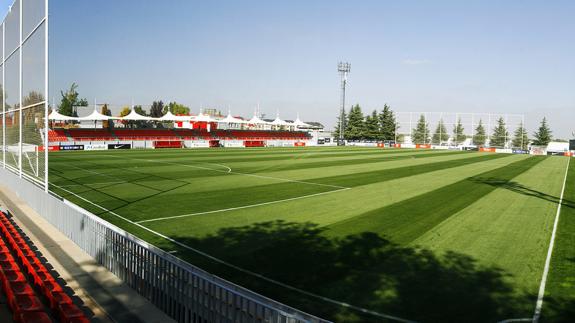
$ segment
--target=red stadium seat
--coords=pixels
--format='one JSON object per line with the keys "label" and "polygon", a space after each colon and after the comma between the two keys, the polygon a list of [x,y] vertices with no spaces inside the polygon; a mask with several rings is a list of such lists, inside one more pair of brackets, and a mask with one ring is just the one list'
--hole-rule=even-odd
{"label": "red stadium seat", "polygon": [[49,315],[47,313],[43,312],[25,312],[18,314],[19,315],[15,318],[15,322],[20,323],[51,323],[53,322]]}

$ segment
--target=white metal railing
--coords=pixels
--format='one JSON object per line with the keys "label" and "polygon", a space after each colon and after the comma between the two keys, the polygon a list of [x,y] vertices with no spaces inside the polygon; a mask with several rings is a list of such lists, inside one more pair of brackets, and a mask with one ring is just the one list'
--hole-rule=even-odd
{"label": "white metal railing", "polygon": [[275,301],[213,275],[178,258],[140,239],[70,202],[45,192],[42,188],[22,179],[18,175],[4,169],[0,169],[0,183],[13,191],[31,207],[86,252],[136,291],[178,322],[283,322],[288,323],[311,322],[329,322]]}

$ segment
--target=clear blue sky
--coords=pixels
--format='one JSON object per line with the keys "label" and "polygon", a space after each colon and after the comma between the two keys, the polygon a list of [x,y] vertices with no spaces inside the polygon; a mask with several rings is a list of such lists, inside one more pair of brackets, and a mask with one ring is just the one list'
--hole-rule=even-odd
{"label": "clear blue sky", "polygon": [[78,83],[81,96],[117,104],[149,104],[156,99],[180,101],[198,112],[200,105],[219,108],[225,111],[229,105],[235,115],[251,116],[255,105],[260,102],[261,110],[271,117],[279,110],[282,118],[293,119],[298,111],[304,120],[318,120],[329,126],[334,125],[339,105],[339,79],[336,68],[338,60],[348,60],[352,65],[348,91],[348,104],[359,103],[367,112],[389,103],[397,111],[420,111],[525,113],[529,132],[533,131],[543,115],[549,118],[556,136],[566,138],[575,127],[575,1],[354,1],[202,1],[101,0],[97,1],[51,1],[51,98],[72,82]]}

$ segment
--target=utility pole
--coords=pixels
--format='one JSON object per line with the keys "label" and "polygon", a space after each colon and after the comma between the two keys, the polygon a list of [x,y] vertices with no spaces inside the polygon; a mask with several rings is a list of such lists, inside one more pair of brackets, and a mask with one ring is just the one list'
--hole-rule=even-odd
{"label": "utility pole", "polygon": [[347,62],[338,62],[338,71],[341,77],[341,105],[339,125],[339,132],[338,145],[344,145],[344,132],[345,122],[344,118],[345,110],[345,93],[346,89],[347,77],[348,73],[350,72],[351,64]]}

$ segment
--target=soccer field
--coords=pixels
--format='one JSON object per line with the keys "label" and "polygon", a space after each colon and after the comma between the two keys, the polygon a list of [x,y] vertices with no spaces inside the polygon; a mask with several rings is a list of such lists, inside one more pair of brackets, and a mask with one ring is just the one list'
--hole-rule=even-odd
{"label": "soccer field", "polygon": [[386,315],[421,321],[453,321],[480,322],[532,317],[569,158],[434,150],[405,150],[344,147],[318,148],[219,149],[207,150],[143,150],[56,152],[50,154],[50,183],[53,192],[152,243],[217,275],[303,310],[336,321],[382,321]]}

